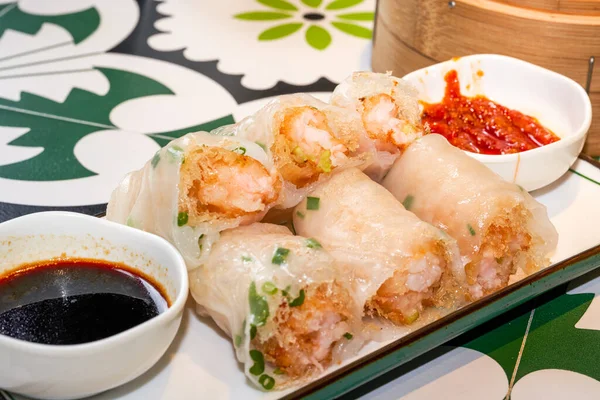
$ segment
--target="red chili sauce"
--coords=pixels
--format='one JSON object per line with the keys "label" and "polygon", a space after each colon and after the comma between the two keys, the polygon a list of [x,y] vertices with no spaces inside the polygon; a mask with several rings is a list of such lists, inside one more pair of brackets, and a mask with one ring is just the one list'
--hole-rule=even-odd
{"label": "red chili sauce", "polygon": [[537,119],[507,108],[494,102],[483,96],[467,97],[462,95],[456,70],[452,70],[445,75],[446,86],[445,95],[441,103],[431,104],[423,103],[424,109],[422,115],[422,123],[428,123],[432,133],[442,134],[452,145],[461,149],[476,153],[497,155],[522,152],[543,146],[557,141],[561,139],[540,124]]}

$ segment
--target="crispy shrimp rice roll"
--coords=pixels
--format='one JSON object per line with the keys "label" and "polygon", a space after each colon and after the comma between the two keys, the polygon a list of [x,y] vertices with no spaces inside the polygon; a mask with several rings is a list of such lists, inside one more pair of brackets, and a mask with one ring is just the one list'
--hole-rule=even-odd
{"label": "crispy shrimp rice roll", "polygon": [[545,207],[517,185],[505,181],[482,164],[448,143],[442,136],[430,134],[412,144],[393,166],[382,184],[400,200],[410,206],[410,210],[422,219],[444,230],[457,240],[463,260],[471,297],[475,299],[506,286],[513,273],[529,274],[549,264],[549,254],[557,246],[558,234],[548,217]]}
{"label": "crispy shrimp rice roll", "polygon": [[200,314],[209,316],[232,338],[238,360],[243,363],[246,375],[255,384],[267,390],[281,388],[301,382],[321,372],[352,346],[355,322],[359,320],[353,314],[352,300],[346,288],[335,281],[338,271],[332,257],[313,240],[295,236],[286,227],[270,224],[257,223],[223,232],[220,239],[214,246],[206,263],[190,273],[190,288]]}
{"label": "crispy shrimp rice roll", "polygon": [[[450,291],[465,279],[455,241],[439,229],[418,219],[414,214],[408,211],[386,190],[357,169],[350,169],[339,173],[313,191],[295,210],[294,225],[298,234],[315,238],[336,260],[343,270],[343,278],[350,281],[351,293],[362,313],[382,317],[396,324],[409,324],[415,321],[427,305],[440,302],[440,306],[453,306]],[[438,291],[446,291],[450,296],[436,298]]]}
{"label": "crispy shrimp rice roll", "polygon": [[113,192],[107,210],[108,219],[159,235],[173,243],[184,256],[189,269],[197,267],[207,255],[213,243],[218,239],[220,231],[260,220],[278,200],[282,185],[279,175],[263,149],[255,143],[243,139],[217,136],[204,132],[190,133],[171,142],[155,154],[142,169],[129,174]]}
{"label": "crispy shrimp rice roll", "polygon": [[274,161],[285,182],[284,192],[285,198],[282,208],[289,208],[295,206],[316,182],[325,179],[335,171],[353,166],[365,165],[365,160],[371,158],[372,154],[367,152],[357,153],[363,130],[358,114],[326,104],[307,94],[282,95],[269,103],[255,114],[242,120],[237,124],[219,128],[214,132],[223,135],[230,135],[251,140],[263,146]]}
{"label": "crispy shrimp rice roll", "polygon": [[368,72],[356,72],[335,88],[331,98],[331,104],[358,112],[364,126],[365,135],[361,143],[361,149],[372,149],[377,153],[372,163],[365,171],[373,180],[380,181],[404,148],[423,134],[417,95],[416,90],[407,82],[387,74]]}

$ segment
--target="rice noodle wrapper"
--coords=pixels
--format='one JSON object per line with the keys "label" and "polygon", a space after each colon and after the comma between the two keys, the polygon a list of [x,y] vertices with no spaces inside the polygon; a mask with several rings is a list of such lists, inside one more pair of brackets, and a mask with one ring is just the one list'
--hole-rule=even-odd
{"label": "rice noodle wrapper", "polygon": [[179,212],[178,204],[180,197],[179,188],[182,166],[188,152],[200,146],[213,146],[229,150],[243,148],[244,154],[260,162],[267,169],[277,174],[270,159],[261,147],[250,141],[240,138],[222,137],[203,132],[194,132],[174,140],[158,151],[152,159],[148,161],[142,169],[129,173],[112,193],[107,209],[107,219],[116,222],[140,229],[161,236],[173,244],[183,256],[189,270],[196,268],[206,259],[214,243],[218,240],[220,231],[259,220],[267,213],[268,207],[263,212],[253,215],[202,221],[196,224],[187,223],[183,224]]}
{"label": "rice noodle wrapper", "polygon": [[[500,271],[507,268],[508,262],[512,265],[510,273],[520,272],[527,274],[549,265],[549,255],[557,246],[558,234],[548,217],[546,207],[538,202],[522,188],[515,184],[505,181],[481,163],[453,146],[441,135],[430,134],[414,142],[396,162],[384,180],[383,185],[400,201],[410,203],[410,210],[422,219],[444,230],[457,240],[463,261],[467,269],[475,263],[488,272],[481,272],[494,278],[494,269]],[[476,299],[485,293],[485,283],[483,279],[483,285],[473,282],[472,293]],[[501,283],[494,282],[500,286],[506,286],[506,278]]]}
{"label": "rice noodle wrapper", "polygon": [[[441,230],[421,220],[402,206],[388,191],[357,169],[349,169],[336,175],[310,193],[308,198],[295,207],[294,224],[297,234],[315,238],[329,251],[343,269],[343,277],[349,280],[353,296],[362,313],[368,303],[378,292],[382,285],[396,273],[409,275],[406,281],[399,290],[405,290],[404,286],[415,292],[426,292],[437,285],[451,285],[445,290],[459,289],[465,278],[456,242]],[[453,298],[442,300],[453,302]],[[449,307],[454,304],[442,304]]]}
{"label": "rice noodle wrapper", "polygon": [[[338,292],[340,299],[329,293],[324,302],[344,304],[346,321],[337,321],[335,312],[325,315],[314,300],[316,286],[332,287],[339,273],[332,257],[322,248],[311,246],[305,237],[294,236],[286,227],[270,224],[256,223],[223,232],[220,239],[214,246],[206,263],[190,273],[190,288],[200,314],[211,316],[222,330],[233,339],[237,358],[244,366],[244,370],[248,378],[259,387],[270,389],[270,384],[274,379],[274,388],[278,389],[301,382],[322,371],[323,367],[318,360],[309,358],[319,356],[320,350],[310,350],[309,355],[298,357],[292,353],[302,346],[299,338],[289,339],[294,330],[312,329],[310,336],[321,335],[316,339],[318,343],[324,343],[323,352],[331,348],[333,362],[346,354],[354,341],[346,339],[343,335],[355,329],[356,317],[347,313],[354,307],[346,307],[349,299],[345,288]],[[298,372],[298,367],[308,368],[296,374],[278,373],[274,359],[284,364],[293,357],[300,365],[291,365],[289,370]],[[292,319],[286,320],[286,313],[297,309],[307,319],[303,321]],[[278,338],[289,344],[289,348],[284,347],[273,351],[273,344]]]}
{"label": "rice noodle wrapper", "polygon": [[[265,149],[284,178],[283,199],[277,207],[286,209],[296,206],[308,192],[336,172],[353,167],[364,168],[373,161],[374,153],[373,148],[366,148],[363,143],[365,135],[360,116],[354,111],[331,106],[307,94],[300,93],[280,96],[270,102],[254,114],[245,118],[236,124],[220,127],[213,131],[214,134],[243,138],[257,143]],[[330,153],[330,160],[324,168],[319,162],[318,179],[312,178],[301,184],[294,183],[285,173],[307,149],[315,147]],[[291,151],[281,146],[281,136],[291,135],[300,145]],[[293,173],[300,173],[298,168]],[[314,111],[317,115],[311,116]],[[297,149],[300,153],[296,154]]]}
{"label": "rice noodle wrapper", "polygon": [[373,162],[363,171],[375,181],[380,182],[403,150],[415,140],[424,134],[424,128],[421,123],[419,103],[416,89],[408,82],[393,76],[389,73],[355,72],[335,88],[330,101],[332,105],[358,112],[365,129],[361,132],[365,135],[361,146],[364,151],[375,151]]}

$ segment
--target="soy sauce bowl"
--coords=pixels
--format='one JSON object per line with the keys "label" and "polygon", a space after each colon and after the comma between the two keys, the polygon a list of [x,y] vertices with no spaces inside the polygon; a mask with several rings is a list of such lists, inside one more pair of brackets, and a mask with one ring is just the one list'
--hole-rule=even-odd
{"label": "soy sauce bowl", "polygon": [[465,153],[481,162],[504,179],[517,184],[529,191],[541,188],[559,179],[576,160],[583,147],[591,123],[592,111],[590,99],[584,89],[576,82],[565,76],[522,60],[502,55],[488,54],[477,54],[453,59],[412,72],[402,78],[415,85],[420,100],[427,103],[439,103],[443,98],[446,85],[444,77],[451,70],[456,70],[459,78],[461,93],[466,96],[482,95],[499,104],[533,117],[559,137],[559,141],[537,148],[520,153],[497,155],[479,154],[467,151]]}
{"label": "soy sauce bowl", "polygon": [[170,307],[158,315],[134,327],[107,338],[83,344],[67,345],[51,345],[34,343],[0,335],[0,388],[30,397],[44,399],[76,399],[96,394],[121,385],[139,376],[156,363],[165,352],[173,340],[179,327],[188,293],[188,279],[186,266],[182,257],[171,244],[159,237],[145,232],[97,218],[69,212],[42,212],[21,217],[0,224],[0,276],[24,264],[56,258],[76,258],[95,259],[124,264],[150,277],[162,286],[171,301]]}

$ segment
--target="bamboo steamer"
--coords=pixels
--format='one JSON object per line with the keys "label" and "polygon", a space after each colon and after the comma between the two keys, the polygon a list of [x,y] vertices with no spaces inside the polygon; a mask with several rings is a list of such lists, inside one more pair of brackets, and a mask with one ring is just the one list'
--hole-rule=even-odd
{"label": "bamboo steamer", "polygon": [[593,119],[584,151],[591,155],[600,155],[600,66],[590,68],[590,57],[596,57],[596,64],[600,63],[600,0],[458,0],[449,2],[444,0],[378,0],[372,59],[373,70],[379,72],[392,71],[395,76],[402,76],[413,71],[451,58],[480,53],[495,53],[516,57],[555,71],[571,78],[585,87],[591,70],[592,76],[589,92],[592,103]]}

